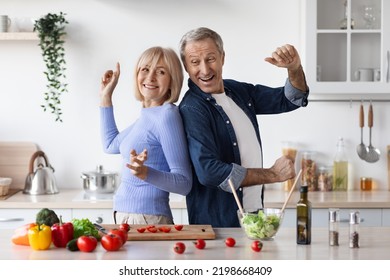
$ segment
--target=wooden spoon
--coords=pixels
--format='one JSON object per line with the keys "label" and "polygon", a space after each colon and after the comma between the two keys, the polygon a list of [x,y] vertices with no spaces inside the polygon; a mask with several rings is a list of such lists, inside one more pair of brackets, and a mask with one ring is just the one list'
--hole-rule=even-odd
{"label": "wooden spoon", "polygon": [[282,205],[281,213],[283,213],[288,202],[298,181],[298,179],[299,179],[302,172],[302,169],[301,169],[295,179],[294,184],[293,184],[286,200],[283,206]]}
{"label": "wooden spoon", "polygon": [[380,156],[380,150],[372,146],[372,142],[371,141],[372,137],[373,117],[373,110],[372,105],[370,102],[368,117],[369,136],[369,141],[368,152],[366,156],[365,160],[370,163],[373,163],[378,161]]}
{"label": "wooden spoon", "polygon": [[364,118],[364,111],[362,102],[360,106],[359,119],[359,125],[361,129],[361,142],[357,147],[357,152],[359,156],[362,160],[366,160],[368,149],[364,143],[363,142],[363,136]]}

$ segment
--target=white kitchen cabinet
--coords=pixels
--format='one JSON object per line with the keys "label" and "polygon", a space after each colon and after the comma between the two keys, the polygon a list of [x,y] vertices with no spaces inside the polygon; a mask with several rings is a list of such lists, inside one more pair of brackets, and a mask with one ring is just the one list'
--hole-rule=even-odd
{"label": "white kitchen cabinet", "polygon": [[[341,94],[359,94],[369,98],[373,96],[388,97],[390,90],[390,1],[386,0],[305,0],[303,5],[305,18],[304,27],[304,45],[303,60],[307,81],[313,97],[317,94],[324,96],[341,96]],[[374,10],[373,15],[375,19],[371,26],[367,26],[364,17],[364,6],[370,6]],[[373,77],[366,78],[359,76],[366,81],[359,80],[358,69],[372,69]],[[347,2],[347,24],[346,29],[341,29],[340,24],[344,17],[344,2]]]}
{"label": "white kitchen cabinet", "polygon": [[382,212],[382,226],[390,226],[390,209],[383,209]]}
{"label": "white kitchen cabinet", "polygon": [[[15,229],[25,224],[35,222],[36,218],[36,214],[42,209],[39,208],[29,208],[25,209],[0,209],[0,229]],[[72,217],[72,213],[71,209],[64,209],[53,209],[58,216],[61,215],[64,222],[70,221]]]}
{"label": "white kitchen cabinet", "polygon": [[[340,226],[344,227],[349,225],[349,215],[350,211],[355,210],[359,210],[360,214],[361,222],[361,226],[366,227],[376,227],[385,226],[382,221],[382,214],[384,217],[383,211],[388,211],[386,214],[390,216],[390,209],[340,209]],[[329,209],[320,209],[312,209],[312,227],[328,227],[328,217]],[[296,227],[296,208],[290,208],[285,210],[285,215],[283,221],[283,227]],[[387,220],[387,226],[390,226],[390,217]]]}

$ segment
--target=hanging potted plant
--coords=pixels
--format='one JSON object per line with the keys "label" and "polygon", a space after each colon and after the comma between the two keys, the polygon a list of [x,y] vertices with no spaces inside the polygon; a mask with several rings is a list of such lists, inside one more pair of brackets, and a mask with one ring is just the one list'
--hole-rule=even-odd
{"label": "hanging potted plant", "polygon": [[66,42],[63,39],[66,34],[65,27],[68,22],[65,18],[65,14],[61,12],[58,14],[52,14],[50,13],[42,17],[35,21],[34,28],[38,35],[39,39],[39,45],[41,49],[44,62],[46,67],[46,71],[44,71],[47,81],[46,90],[44,93],[44,98],[45,104],[40,106],[46,111],[49,110],[57,118],[54,120],[62,122],[61,98],[62,94],[67,92],[67,85],[65,82],[66,77],[65,73],[66,67],[64,43]]}

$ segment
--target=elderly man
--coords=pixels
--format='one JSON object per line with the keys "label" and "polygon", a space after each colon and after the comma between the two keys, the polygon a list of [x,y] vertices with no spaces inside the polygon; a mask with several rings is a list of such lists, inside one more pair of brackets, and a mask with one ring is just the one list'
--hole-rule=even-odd
{"label": "elderly man", "polygon": [[214,227],[238,227],[237,206],[230,185],[234,186],[245,208],[258,209],[263,208],[264,184],[282,182],[295,176],[294,164],[291,158],[285,157],[278,158],[271,168],[263,168],[261,140],[256,114],[277,114],[291,111],[303,106],[307,106],[308,88],[298,52],[293,46],[287,45],[277,48],[266,61],[276,66],[287,68],[288,76],[284,87],[273,88],[258,84],[254,85],[229,79],[223,79],[222,75],[225,56],[222,39],[215,31],[202,27],[188,32],[182,38],[180,44],[180,54],[185,70],[189,74],[188,89],[179,106],[183,120],[188,142],[190,155],[194,170],[192,191],[186,197],[190,224],[210,224]]}

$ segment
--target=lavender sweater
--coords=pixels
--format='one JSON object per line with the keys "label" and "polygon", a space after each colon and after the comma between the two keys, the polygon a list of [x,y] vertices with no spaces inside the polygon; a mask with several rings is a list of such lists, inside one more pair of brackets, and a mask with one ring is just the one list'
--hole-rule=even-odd
{"label": "lavender sweater", "polygon": [[[114,196],[113,209],[119,212],[161,215],[173,218],[169,204],[169,193],[171,192],[183,195],[187,195],[191,189],[192,181],[191,169],[186,140],[180,115],[177,107],[172,104],[165,104],[159,107],[142,108],[140,117],[134,123],[124,130],[119,132],[116,125],[113,111],[113,107],[100,107],[102,141],[105,153],[121,154],[123,159],[123,166],[121,176],[121,183]],[[148,158],[145,163],[148,167],[148,174],[146,180],[142,180],[131,174],[131,170],[126,167],[130,157],[130,150],[135,149],[139,154],[145,147],[148,151]]]}

